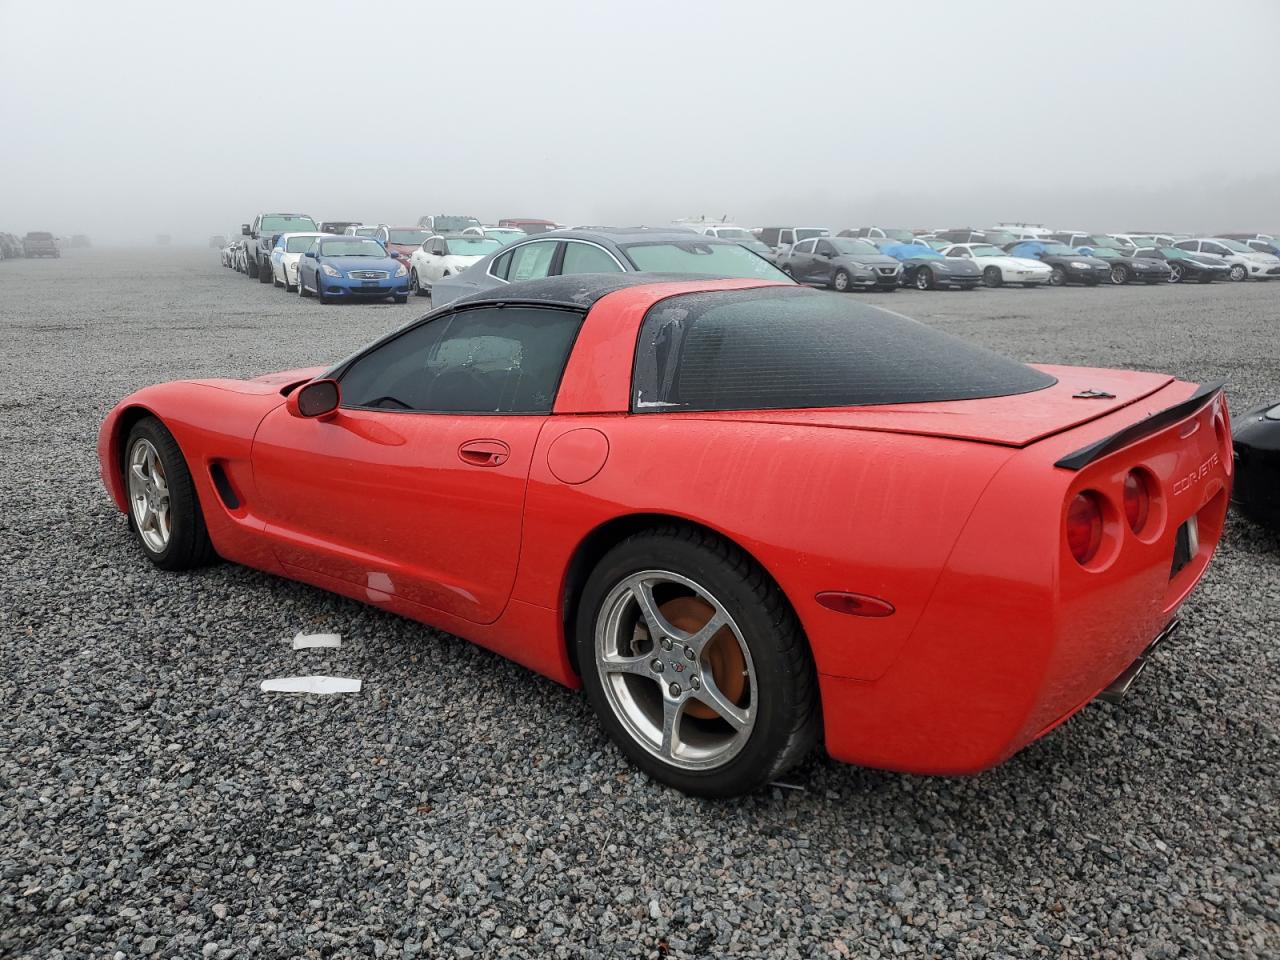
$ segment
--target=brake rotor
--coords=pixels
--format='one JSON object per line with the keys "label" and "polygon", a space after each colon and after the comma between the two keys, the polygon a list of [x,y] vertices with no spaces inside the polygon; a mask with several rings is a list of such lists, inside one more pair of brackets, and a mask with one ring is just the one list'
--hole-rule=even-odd
{"label": "brake rotor", "polygon": [[[747,684],[747,667],[743,653],[730,627],[726,625],[720,629],[704,647],[701,657],[703,672],[709,672],[723,695],[731,702],[739,706]],[[659,609],[664,618],[674,626],[687,633],[695,633],[711,619],[715,611],[711,605],[698,597],[685,596],[670,600],[660,605]],[[719,717],[715,711],[699,701],[690,699],[684,711],[692,717],[711,720]]]}

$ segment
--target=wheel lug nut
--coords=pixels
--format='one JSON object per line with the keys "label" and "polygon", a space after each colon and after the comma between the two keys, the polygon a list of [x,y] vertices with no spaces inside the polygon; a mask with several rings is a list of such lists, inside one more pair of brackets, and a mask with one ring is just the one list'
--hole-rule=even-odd
{"label": "wheel lug nut", "polygon": [[692,661],[695,659],[695,652],[692,647],[685,646],[684,650],[685,656],[687,660]]}
{"label": "wheel lug nut", "polygon": [[690,678],[690,685],[693,690],[699,690],[701,685],[699,677],[695,676]]}
{"label": "wheel lug nut", "polygon": [[680,696],[681,690],[679,683],[671,683],[669,688],[671,696],[676,697]]}
{"label": "wheel lug nut", "polygon": [[651,667],[654,672],[661,673],[664,669],[664,663],[659,659],[655,658],[651,663]]}
{"label": "wheel lug nut", "polygon": [[672,649],[672,642],[670,638],[664,638],[660,641],[662,649],[668,651]]}

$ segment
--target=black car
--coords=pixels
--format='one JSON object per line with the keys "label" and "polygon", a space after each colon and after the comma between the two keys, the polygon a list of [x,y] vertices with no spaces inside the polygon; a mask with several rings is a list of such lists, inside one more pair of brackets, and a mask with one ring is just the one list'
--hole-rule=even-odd
{"label": "black car", "polygon": [[1251,410],[1237,421],[1233,435],[1235,477],[1231,497],[1233,504],[1251,520],[1280,531],[1280,402]]}
{"label": "black car", "polygon": [[1156,258],[1139,257],[1132,249],[1126,249],[1117,241],[1104,235],[1077,234],[1053,234],[1049,239],[1058,241],[1084,254],[1107,261],[1110,266],[1110,279],[1113,284],[1125,284],[1135,280],[1151,284],[1170,281],[1171,270],[1163,260]]}
{"label": "black car", "polygon": [[1230,265],[1223,259],[1207,254],[1193,253],[1174,247],[1140,247],[1133,252],[1135,257],[1163,260],[1168,264],[1170,271],[1168,282],[1177,283],[1185,281],[1208,283],[1217,280],[1225,281],[1230,279]]}
{"label": "black car", "polygon": [[944,257],[939,253],[923,246],[884,239],[873,241],[882,253],[902,262],[902,284],[924,290],[943,288],[975,289],[981,281],[981,270],[976,264],[968,260]]}
{"label": "black car", "polygon": [[1024,257],[1041,260],[1052,268],[1050,283],[1059,286],[1074,282],[1094,287],[1111,279],[1111,265],[1105,260],[1090,256],[1056,241],[1040,240],[1021,240],[1006,244],[1003,248],[1013,256]]}
{"label": "black car", "polygon": [[875,245],[864,240],[837,237],[809,239],[798,242],[781,259],[779,265],[782,270],[801,283],[827,285],[840,293],[851,289],[877,289],[893,291],[901,284],[902,267],[898,260],[882,253]]}

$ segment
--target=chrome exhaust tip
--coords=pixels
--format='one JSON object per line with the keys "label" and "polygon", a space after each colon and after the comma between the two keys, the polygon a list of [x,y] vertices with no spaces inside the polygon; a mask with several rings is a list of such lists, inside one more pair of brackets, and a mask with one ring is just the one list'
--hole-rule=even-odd
{"label": "chrome exhaust tip", "polygon": [[1094,698],[1110,704],[1118,704],[1125,699],[1134,683],[1146,667],[1151,658],[1160,646],[1176,632],[1180,625],[1180,620],[1176,618],[1168,623],[1142,653],[1104,689]]}

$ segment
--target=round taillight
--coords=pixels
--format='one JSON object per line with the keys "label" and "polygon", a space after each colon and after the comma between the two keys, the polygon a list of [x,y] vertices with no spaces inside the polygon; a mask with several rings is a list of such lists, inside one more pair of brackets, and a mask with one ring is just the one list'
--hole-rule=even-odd
{"label": "round taillight", "polygon": [[1070,503],[1066,518],[1066,535],[1069,549],[1078,563],[1085,564],[1096,555],[1101,544],[1103,531],[1103,513],[1099,495],[1091,491],[1086,491],[1076,495]]}
{"label": "round taillight", "polygon": [[1131,470],[1125,477],[1123,492],[1124,510],[1130,529],[1137,533],[1141,532],[1146,525],[1151,509],[1151,494],[1149,484],[1144,473],[1139,470]]}

